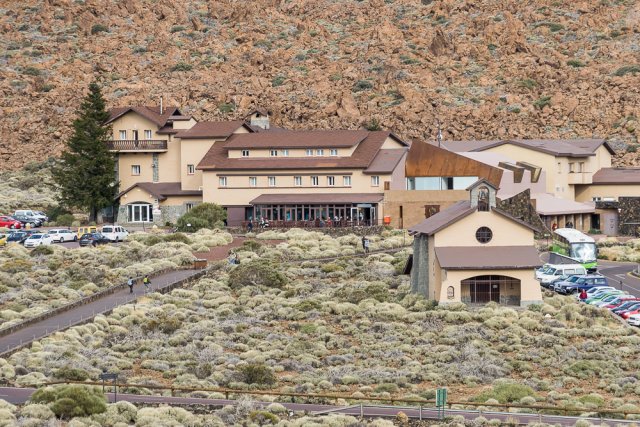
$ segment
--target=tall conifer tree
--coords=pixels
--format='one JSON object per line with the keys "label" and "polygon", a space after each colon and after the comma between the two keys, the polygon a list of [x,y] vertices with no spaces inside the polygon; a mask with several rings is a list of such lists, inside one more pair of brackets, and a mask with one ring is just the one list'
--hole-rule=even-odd
{"label": "tall conifer tree", "polygon": [[58,200],[63,207],[86,209],[89,214],[89,221],[96,221],[99,210],[112,205],[117,192],[117,185],[115,173],[115,156],[108,151],[107,141],[112,138],[111,127],[105,124],[109,117],[109,113],[105,110],[105,102],[98,84],[94,82],[89,85],[89,93],[84,99],[79,109],[78,116],[73,123],[74,133],[66,143],[66,148],[57,164],[53,170],[54,183],[58,191]]}

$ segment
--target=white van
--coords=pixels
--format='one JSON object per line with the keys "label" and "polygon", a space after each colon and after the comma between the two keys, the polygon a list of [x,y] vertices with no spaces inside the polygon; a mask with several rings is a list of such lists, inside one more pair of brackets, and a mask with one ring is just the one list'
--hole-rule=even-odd
{"label": "white van", "polygon": [[116,225],[106,225],[102,227],[101,232],[106,238],[113,242],[118,242],[126,240],[129,234],[129,232],[124,228],[120,226]]}
{"label": "white van", "polygon": [[552,282],[557,279],[561,276],[582,275],[586,275],[587,273],[585,267],[580,264],[555,264],[557,265],[547,264],[543,270],[536,272],[536,278],[543,284],[547,284]]}

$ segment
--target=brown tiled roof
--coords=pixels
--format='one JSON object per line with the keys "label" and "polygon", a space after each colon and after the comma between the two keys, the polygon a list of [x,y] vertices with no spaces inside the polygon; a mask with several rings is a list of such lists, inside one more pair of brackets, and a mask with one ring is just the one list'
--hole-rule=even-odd
{"label": "brown tiled roof", "polygon": [[593,184],[625,184],[629,185],[636,184],[640,184],[640,168],[603,168],[594,173],[592,180]]}
{"label": "brown tiled roof", "polygon": [[383,200],[385,194],[371,193],[300,193],[298,194],[263,194],[250,201],[250,205],[267,204],[313,204],[358,203],[377,203]]}
{"label": "brown tiled roof", "polygon": [[405,145],[404,142],[388,131],[370,132],[358,145],[350,157],[287,157],[265,158],[229,158],[227,144],[243,134],[234,134],[225,142],[216,142],[200,162],[197,169],[226,171],[235,170],[272,170],[295,169],[333,169],[356,168],[366,169],[372,162],[386,139],[390,137]]}
{"label": "brown tiled roof", "polygon": [[472,269],[476,270],[499,269],[526,269],[538,267],[543,264],[540,260],[538,253],[534,246],[484,246],[461,247],[435,247],[436,256],[441,267],[450,270],[463,270]]}
{"label": "brown tiled roof", "polygon": [[605,148],[612,154],[616,153],[604,139],[564,139],[560,140],[538,139],[514,139],[512,140],[476,141],[446,141],[442,142],[442,146],[451,151],[457,152],[472,151],[481,151],[501,145],[510,144],[527,148],[544,153],[562,157],[585,157],[594,155],[597,148],[604,144]]}
{"label": "brown tiled roof", "polygon": [[177,138],[188,139],[221,138],[226,138],[233,134],[238,129],[244,126],[249,130],[250,130],[243,121],[240,120],[236,121],[203,122],[196,123],[192,128],[180,131],[175,135]]}
{"label": "brown tiled roof", "polygon": [[141,182],[134,184],[121,192],[116,196],[116,200],[120,198],[134,188],[139,187],[151,194],[159,200],[161,201],[170,196],[202,196],[202,190],[182,190],[180,182],[159,183]]}
{"label": "brown tiled roof", "polygon": [[380,149],[370,165],[364,172],[367,174],[385,174],[392,173],[407,151],[407,149],[399,148],[401,149]]}
{"label": "brown tiled roof", "polygon": [[110,123],[131,111],[139,114],[151,121],[155,123],[158,127],[162,127],[166,125],[169,118],[173,115],[181,115],[181,114],[177,107],[167,107],[163,109],[163,113],[160,114],[160,106],[128,106],[126,107],[121,107],[110,109],[110,117],[106,123]]}
{"label": "brown tiled roof", "polygon": [[409,229],[409,234],[419,234],[432,235],[476,211],[476,208],[472,208],[470,202],[468,201],[460,201],[426,219]]}
{"label": "brown tiled roof", "polygon": [[317,130],[313,131],[264,132],[254,134],[238,134],[228,141],[225,147],[229,149],[254,148],[328,148],[351,147],[359,143],[367,137],[369,131],[355,130]]}

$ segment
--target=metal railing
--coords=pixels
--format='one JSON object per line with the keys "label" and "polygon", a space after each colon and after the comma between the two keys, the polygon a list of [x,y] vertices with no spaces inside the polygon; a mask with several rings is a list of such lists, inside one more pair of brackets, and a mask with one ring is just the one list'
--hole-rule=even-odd
{"label": "metal railing", "polygon": [[167,150],[167,140],[109,140],[107,143],[108,149],[114,151],[127,151],[150,150]]}
{"label": "metal railing", "polygon": [[[437,402],[433,399],[410,399],[391,396],[387,397],[369,396],[358,397],[349,395],[282,392],[266,390],[247,390],[226,388],[188,387],[181,387],[123,383],[117,383],[117,387],[120,387],[120,392],[130,393],[131,390],[138,391],[142,389],[170,391],[173,398],[176,392],[206,392],[223,394],[228,401],[232,395],[276,396],[291,398],[293,403],[295,398],[312,399],[340,400],[366,402],[380,402],[412,404],[415,408],[432,408]],[[636,411],[608,408],[582,408],[570,406],[528,405],[505,403],[484,403],[460,401],[447,401],[446,405],[449,410],[460,410],[467,406],[475,407],[479,411],[488,412],[487,408],[501,408],[513,415],[531,415],[531,413],[524,413],[510,412],[510,409],[521,409],[532,410],[534,414],[556,415],[563,414],[567,416],[574,414],[579,417],[583,414],[591,414],[590,417],[601,417],[607,414],[622,416],[625,420],[628,415],[640,415],[640,411]],[[113,387],[115,384],[87,381],[62,380],[41,383],[30,386],[35,388],[45,386],[67,384],[78,384],[94,386],[104,386]]]}

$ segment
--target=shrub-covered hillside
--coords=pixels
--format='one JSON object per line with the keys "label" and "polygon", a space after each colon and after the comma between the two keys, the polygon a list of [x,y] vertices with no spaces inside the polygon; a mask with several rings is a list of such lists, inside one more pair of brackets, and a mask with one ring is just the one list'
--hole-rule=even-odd
{"label": "shrub-covered hillside", "polygon": [[[395,274],[406,261],[407,251],[325,261],[282,262],[289,251],[256,246],[256,259],[214,271],[187,289],[178,289],[168,294],[151,294],[135,306],[123,306],[89,324],[46,338],[8,357],[1,372],[5,381],[26,384],[56,378],[60,369],[74,367],[93,379],[104,369],[120,372],[129,383],[205,387],[253,388],[315,393],[330,391],[352,395],[397,396],[432,398],[435,387],[447,385],[452,400],[543,402],[558,405],[570,404],[587,412],[600,406],[639,405],[640,387],[636,377],[640,335],[595,307],[578,304],[572,297],[545,297],[545,304],[524,310],[490,305],[473,309],[463,306],[438,307],[409,292],[408,278]],[[301,240],[289,240],[286,244],[303,252],[316,249],[314,233],[295,232]],[[309,250],[295,242],[309,242]]]}

